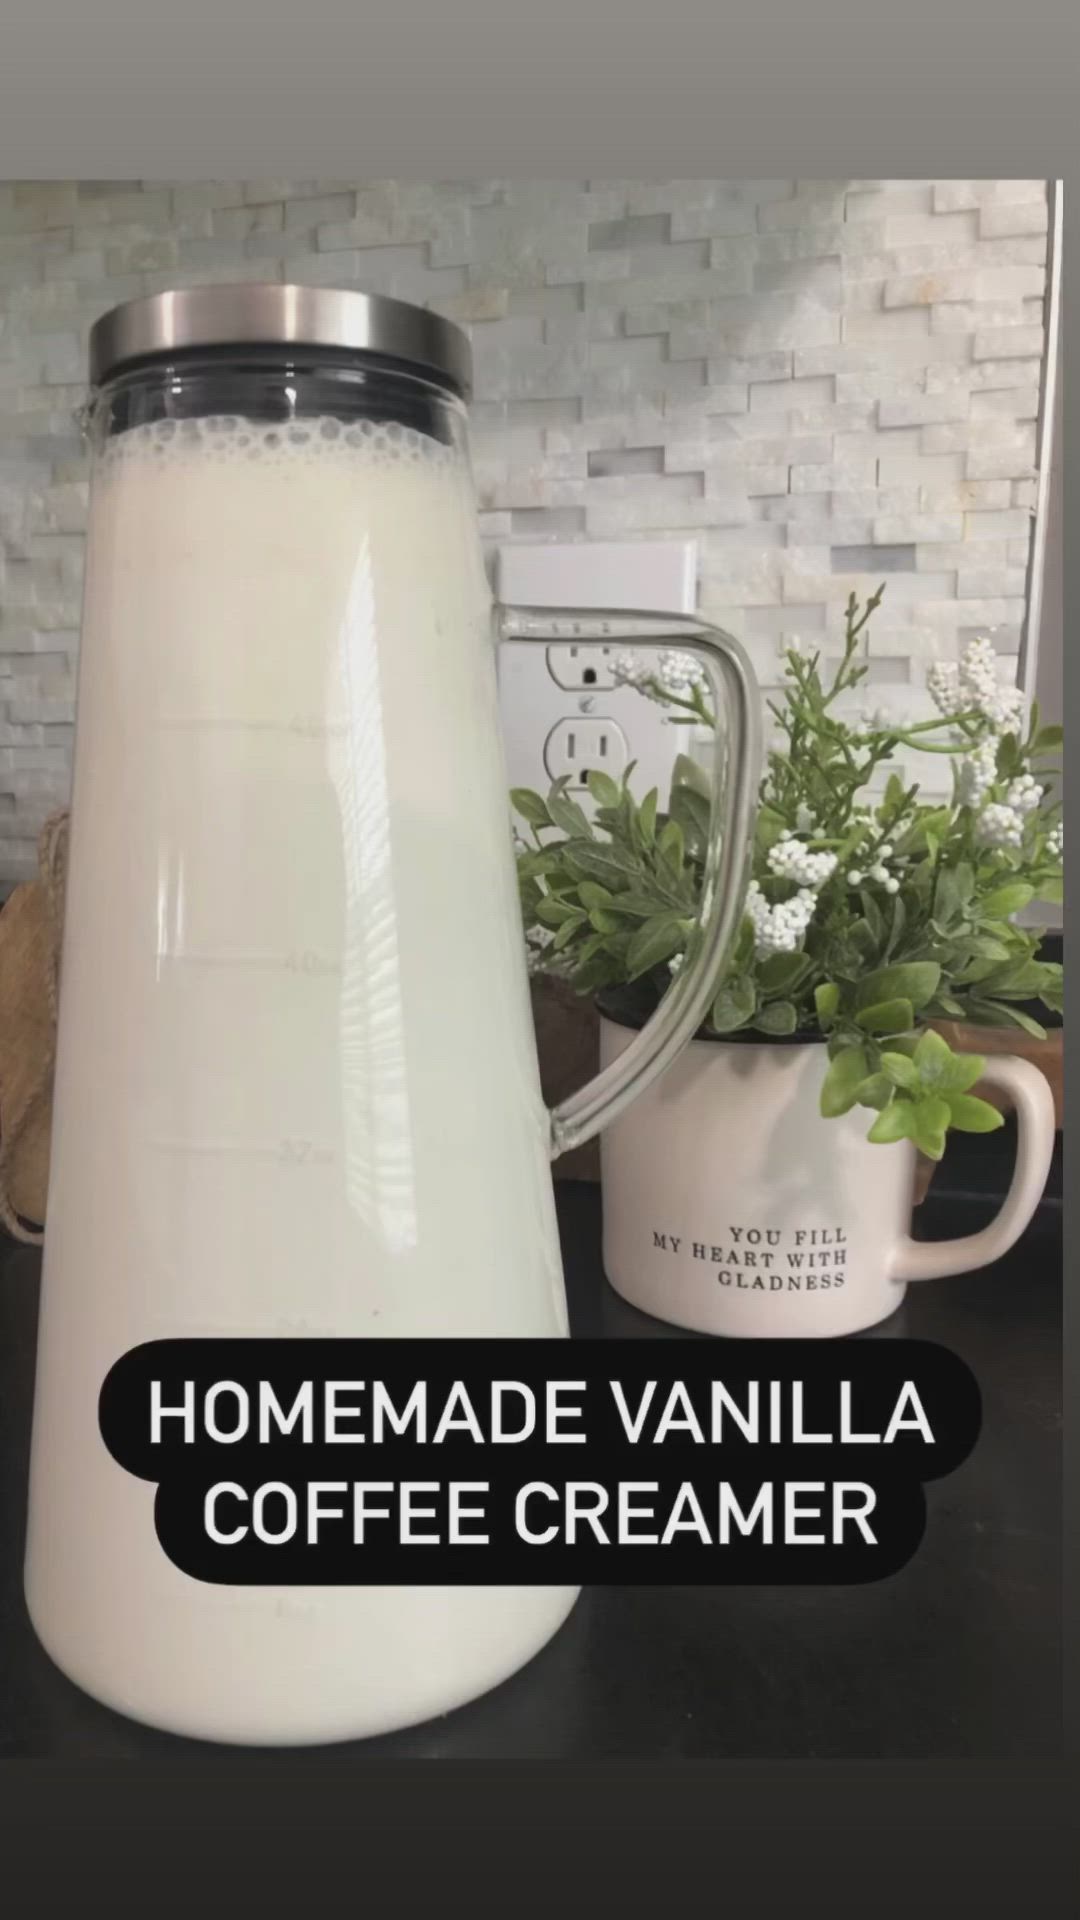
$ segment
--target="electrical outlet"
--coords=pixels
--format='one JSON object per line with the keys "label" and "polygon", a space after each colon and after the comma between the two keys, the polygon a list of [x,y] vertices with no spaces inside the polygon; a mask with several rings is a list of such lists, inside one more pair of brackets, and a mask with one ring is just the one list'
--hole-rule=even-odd
{"label": "electrical outlet", "polygon": [[586,786],[589,771],[606,772],[616,779],[626,767],[629,756],[627,740],[622,728],[610,719],[582,717],[560,720],[548,735],[544,748],[544,763],[551,780],[568,775],[571,787]]}
{"label": "electrical outlet", "polygon": [[[642,795],[654,786],[666,795],[675,756],[687,747],[687,729],[672,725],[669,715],[632,686],[617,683],[610,664],[624,643],[614,639],[610,646],[560,642],[544,646],[509,641],[498,648],[499,691],[509,784],[545,792],[552,779],[564,774],[586,814],[594,807],[586,782],[590,768],[609,771],[617,779],[631,761],[635,762],[634,789]],[[495,556],[495,597],[517,606],[612,610],[645,608],[685,615],[694,611],[697,552],[693,540],[649,540],[616,542],[510,542],[499,547]]]}
{"label": "electrical outlet", "polygon": [[610,663],[618,649],[610,646],[588,646],[570,645],[548,647],[547,658],[549,670],[557,685],[567,691],[581,691],[590,689],[611,690],[617,683]]}

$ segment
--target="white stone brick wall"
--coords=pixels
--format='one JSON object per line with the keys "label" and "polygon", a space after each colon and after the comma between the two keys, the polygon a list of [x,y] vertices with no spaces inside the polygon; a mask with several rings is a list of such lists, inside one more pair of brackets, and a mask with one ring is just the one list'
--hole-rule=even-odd
{"label": "white stone brick wall", "polygon": [[889,583],[874,629],[874,697],[902,710],[924,703],[925,663],[992,629],[1005,675],[1014,672],[1024,613],[1044,335],[1048,200],[1044,181],[244,181],[0,183],[0,886],[32,872],[38,827],[68,795],[87,467],[72,416],[83,396],[87,328],[116,301],[171,286],[267,278],[359,286],[431,305],[470,326],[475,348],[474,456],[484,539],[694,534],[699,542],[701,607],[744,639],[766,686],[777,681],[780,651],[794,636],[834,649],[848,593]]}

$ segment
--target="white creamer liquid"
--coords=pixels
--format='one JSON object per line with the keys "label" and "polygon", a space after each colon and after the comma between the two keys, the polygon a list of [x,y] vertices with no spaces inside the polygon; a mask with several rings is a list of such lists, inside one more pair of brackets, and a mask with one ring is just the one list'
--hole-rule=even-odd
{"label": "white creamer liquid", "polygon": [[574,1599],[567,1589],[233,1589],[195,1583],[167,1562],[152,1528],[153,1489],[112,1462],[97,1431],[97,1397],[108,1368],[137,1342],[188,1335],[556,1335],[566,1332],[563,1286],[514,877],[487,594],[465,458],[409,429],[312,420],[276,428],[227,419],[138,427],[109,442],[97,463],[91,504],[27,1565],[30,1611],[46,1647],[73,1678],[117,1708],[176,1730],[232,1740],[298,1741],[366,1734],[442,1711],[503,1678],[547,1639]]}

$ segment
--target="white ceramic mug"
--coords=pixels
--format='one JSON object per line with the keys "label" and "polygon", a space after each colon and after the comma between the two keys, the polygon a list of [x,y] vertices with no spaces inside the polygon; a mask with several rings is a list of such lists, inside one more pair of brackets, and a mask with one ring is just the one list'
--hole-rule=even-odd
{"label": "white ceramic mug", "polygon": [[[657,1081],[601,1135],[605,1274],[619,1295],[648,1314],[688,1329],[741,1337],[830,1337],[861,1331],[889,1317],[901,1304],[909,1282],[984,1268],[1012,1247],[1034,1214],[1045,1186],[1055,1139],[1054,1101],[1046,1078],[1030,1063],[1008,1056],[988,1056],[983,1080],[1008,1095],[1018,1118],[1018,1144],[1013,1179],[1001,1209],[985,1230],[946,1242],[916,1242],[909,1233],[916,1151],[909,1141],[877,1146],[866,1139],[874,1115],[861,1107],[833,1120],[819,1115],[819,1095],[826,1064],[825,1044],[695,1040]],[[629,1028],[601,1018],[601,1063],[616,1059],[633,1036]]]}

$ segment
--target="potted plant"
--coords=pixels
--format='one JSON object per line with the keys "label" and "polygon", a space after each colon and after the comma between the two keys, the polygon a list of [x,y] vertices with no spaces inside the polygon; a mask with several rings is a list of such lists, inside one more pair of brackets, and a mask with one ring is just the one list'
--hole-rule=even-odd
{"label": "potted plant", "polygon": [[[707,1331],[778,1335],[842,1333],[880,1321],[898,1305],[908,1278],[984,1265],[1014,1242],[1040,1199],[1054,1140],[1054,1106],[1044,1077],[1023,1060],[955,1051],[934,1027],[940,1021],[1042,1033],[1024,1003],[1060,1008],[1061,967],[1039,959],[1041,935],[1013,918],[1029,901],[1061,898],[1062,832],[1055,768],[1062,732],[1022,718],[1023,696],[999,683],[990,642],[972,642],[958,665],[932,668],[927,681],[937,714],[914,723],[852,711],[852,697],[867,673],[868,625],[883,589],[862,607],[850,598],[842,653],[829,678],[819,653],[786,652],[783,701],[770,707],[780,736],[767,756],[742,925],[702,1030],[680,1061],[605,1134],[601,1144],[606,1272],[618,1291],[660,1317]],[[590,775],[591,818],[558,780],[545,798],[526,789],[511,796],[530,837],[518,836],[518,873],[531,965],[599,1001],[602,1062],[613,1060],[658,1003],[694,934],[710,805],[709,779],[692,755],[678,756],[666,809],[655,790],[636,800],[630,780]],[[1003,1123],[1000,1111],[971,1090],[981,1080],[1017,1108],[1022,1139],[1011,1193],[992,1227],[963,1241],[920,1246],[906,1234],[915,1152],[940,1160],[949,1130],[989,1131]],[[669,653],[653,671],[628,654],[615,670],[689,726],[716,726],[695,661]],[[893,771],[876,801],[867,786],[900,746],[951,757],[952,799],[930,803]]]}

